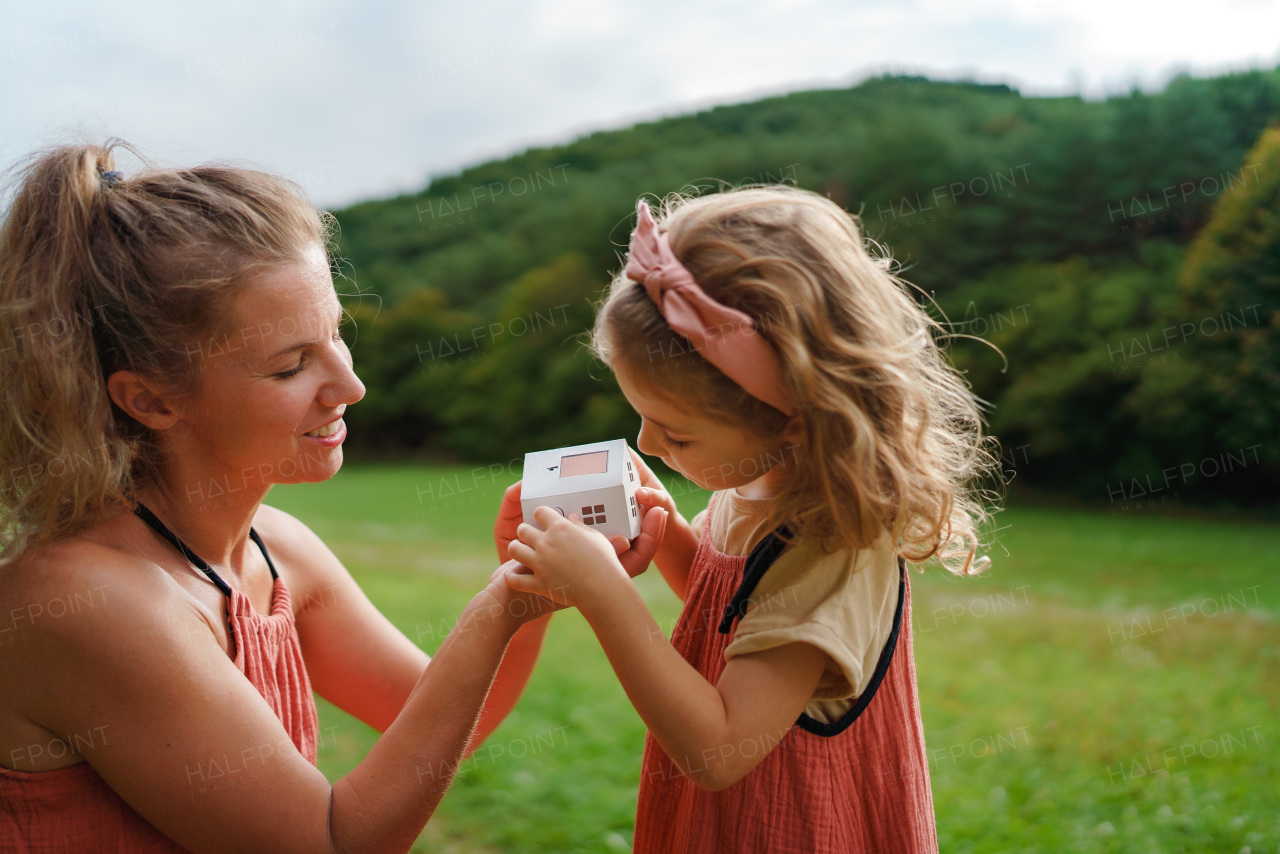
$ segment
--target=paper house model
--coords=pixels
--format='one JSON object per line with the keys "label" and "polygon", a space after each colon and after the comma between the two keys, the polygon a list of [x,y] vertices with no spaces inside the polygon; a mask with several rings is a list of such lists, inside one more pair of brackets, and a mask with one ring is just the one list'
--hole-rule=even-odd
{"label": "paper house model", "polygon": [[524,521],[537,526],[532,516],[537,507],[547,505],[566,517],[577,512],[586,524],[607,535],[617,534],[634,539],[640,532],[640,509],[634,497],[639,478],[624,438],[608,441],[530,453],[525,455],[521,499]]}

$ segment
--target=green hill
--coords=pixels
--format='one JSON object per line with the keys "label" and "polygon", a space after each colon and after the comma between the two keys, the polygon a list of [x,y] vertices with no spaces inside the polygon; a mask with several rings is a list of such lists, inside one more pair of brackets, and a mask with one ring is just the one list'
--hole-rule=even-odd
{"label": "green hill", "polygon": [[[1262,422],[1216,436],[1210,426],[1170,444],[1161,422],[1142,417],[1162,399],[1141,336],[1201,320],[1202,304],[1183,295],[1177,284],[1185,250],[1228,193],[1246,194],[1269,178],[1248,152],[1265,129],[1280,122],[1279,69],[1203,79],[1175,77],[1160,94],[1133,93],[1102,100],[1024,97],[1007,86],[936,82],[917,77],[878,77],[848,89],[804,92],[593,134],[566,145],[537,149],[434,180],[420,193],[340,209],[341,249],[361,295],[346,298],[359,327],[354,356],[370,394],[351,414],[353,452],[377,447],[490,460],[511,458],[537,447],[632,433],[635,423],[602,367],[591,365],[576,341],[627,240],[636,196],[744,183],[787,181],[825,193],[862,217],[864,230],[907,266],[907,278],[935,297],[957,332],[985,337],[1007,349],[1009,367],[990,349],[960,338],[951,348],[981,396],[993,403],[992,426],[1005,442],[1009,464],[1028,482],[1114,503],[1114,484],[1261,442],[1256,461],[1238,476],[1184,484],[1183,497],[1265,500],[1280,482],[1280,454]],[[1267,329],[1280,306],[1274,283],[1222,311],[1249,311],[1252,332]],[[1249,407],[1266,386],[1232,390],[1229,405]]]}

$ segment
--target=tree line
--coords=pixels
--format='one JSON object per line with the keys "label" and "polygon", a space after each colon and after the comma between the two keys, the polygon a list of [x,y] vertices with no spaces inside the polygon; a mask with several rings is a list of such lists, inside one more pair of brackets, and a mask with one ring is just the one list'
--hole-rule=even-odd
{"label": "tree line", "polygon": [[944,345],[986,403],[1011,475],[1027,484],[1105,503],[1121,513],[1170,502],[1273,503],[1280,471],[1280,135],[1280,69],[1207,78],[1176,77],[1159,93],[1132,92],[1093,102],[1074,97],[1025,97],[1010,87],[899,76],[873,78],[849,89],[803,92],[636,125],[484,164],[433,180],[422,192],[335,210],[356,368],[370,391],[348,416],[352,456],[413,455],[474,460],[512,459],[528,450],[635,433],[638,424],[604,367],[592,363],[580,343],[602,293],[621,262],[637,196],[708,191],[746,183],[791,183],[824,193],[860,217],[865,234],[890,251],[948,334]]}

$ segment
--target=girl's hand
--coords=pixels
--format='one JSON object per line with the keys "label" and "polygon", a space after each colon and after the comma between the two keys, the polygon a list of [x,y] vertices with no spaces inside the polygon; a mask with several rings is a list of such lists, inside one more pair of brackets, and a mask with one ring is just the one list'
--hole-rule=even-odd
{"label": "girl's hand", "polygon": [[510,543],[510,554],[523,565],[506,571],[506,583],[516,590],[544,596],[562,605],[580,605],[604,594],[610,585],[639,574],[646,568],[661,542],[668,515],[666,510],[659,507],[645,514],[640,535],[620,554],[616,553],[619,547],[599,533],[584,525],[576,513],[566,519],[547,506],[535,510],[535,520],[546,529],[541,531],[533,525],[522,524],[517,527],[518,539]]}
{"label": "girl's hand", "polygon": [[[521,481],[517,481],[505,490],[494,527],[494,540],[500,563],[505,563],[512,559],[509,550],[510,543],[517,538],[517,530],[523,520],[523,511],[521,503]],[[635,558],[624,562],[630,576],[634,576],[643,572],[648,566],[652,556],[641,561]],[[624,537],[612,534],[608,539],[613,545],[615,552],[620,554],[632,548],[631,542]],[[660,490],[661,486],[649,471],[648,475]],[[644,482],[644,473],[648,471],[641,465],[642,483]],[[637,500],[644,504],[637,490]]]}
{"label": "girl's hand", "polygon": [[646,514],[654,510],[661,509],[669,521],[664,530],[664,537],[654,555],[659,570],[675,594],[683,601],[687,592],[689,571],[698,546],[699,536],[680,513],[673,498],[653,472],[635,452],[631,451],[632,459],[640,474],[641,487],[636,490],[637,502],[644,507]]}
{"label": "girl's hand", "polygon": [[665,509],[669,515],[670,519],[683,521],[673,498],[658,478],[634,450],[628,449],[640,476],[640,487],[636,491],[637,501],[646,508],[657,507]]}

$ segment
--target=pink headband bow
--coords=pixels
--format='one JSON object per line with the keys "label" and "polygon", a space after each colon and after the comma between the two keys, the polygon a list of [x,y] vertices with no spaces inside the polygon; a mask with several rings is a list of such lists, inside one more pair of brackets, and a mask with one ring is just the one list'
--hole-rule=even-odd
{"label": "pink headband bow", "polygon": [[745,313],[717,302],[707,295],[673,253],[666,234],[660,234],[648,204],[641,200],[637,202],[638,224],[631,236],[629,258],[624,272],[627,277],[641,284],[673,331],[689,340],[694,349],[715,367],[753,396],[788,415],[794,415],[799,410],[785,383],[781,360],[777,352],[757,331],[754,321]]}

